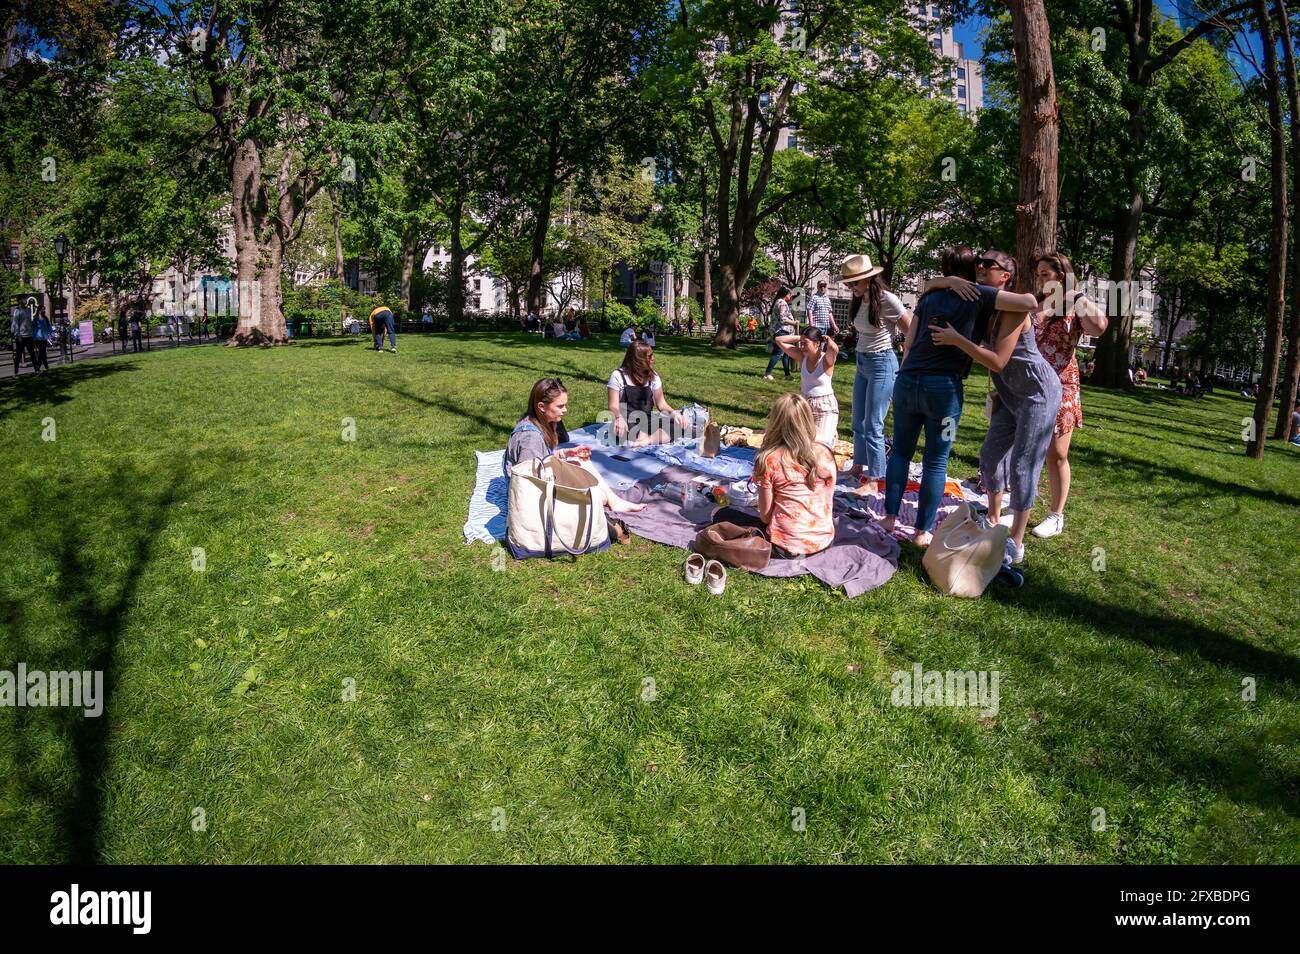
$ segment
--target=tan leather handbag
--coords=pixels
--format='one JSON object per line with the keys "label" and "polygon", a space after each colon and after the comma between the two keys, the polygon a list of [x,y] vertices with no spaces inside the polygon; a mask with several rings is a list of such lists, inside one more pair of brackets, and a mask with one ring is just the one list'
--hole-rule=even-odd
{"label": "tan leather handbag", "polygon": [[964,502],[937,527],[921,562],[935,587],[947,595],[969,598],[978,598],[1002,567],[1009,529],[999,524],[984,528],[977,522],[969,504]]}
{"label": "tan leather handbag", "polygon": [[709,559],[715,559],[725,564],[752,571],[764,569],[771,560],[772,545],[757,528],[745,527],[722,521],[705,528],[696,535],[694,550]]}

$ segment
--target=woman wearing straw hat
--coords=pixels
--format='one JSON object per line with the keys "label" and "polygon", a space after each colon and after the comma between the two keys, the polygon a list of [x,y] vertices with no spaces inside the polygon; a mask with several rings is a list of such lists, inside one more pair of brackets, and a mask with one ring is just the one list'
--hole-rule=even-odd
{"label": "woman wearing straw hat", "polygon": [[884,426],[899,365],[892,343],[895,331],[906,333],[913,318],[902,303],[886,286],[881,276],[883,268],[874,265],[866,255],[852,255],[844,262],[841,269],[841,281],[854,293],[848,314],[857,334],[856,367],[852,396],[851,419],[854,449],[852,474],[859,479],[864,473],[869,482],[875,482],[869,489],[874,492],[885,477],[886,466]]}

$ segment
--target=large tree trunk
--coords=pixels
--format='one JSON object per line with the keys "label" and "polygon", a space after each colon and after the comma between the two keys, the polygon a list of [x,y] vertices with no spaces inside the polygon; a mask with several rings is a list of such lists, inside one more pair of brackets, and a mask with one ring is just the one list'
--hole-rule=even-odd
{"label": "large tree trunk", "polygon": [[[1275,393],[1279,362],[1279,349],[1285,310],[1285,287],[1288,222],[1285,142],[1283,136],[1283,113],[1276,50],[1276,39],[1266,0],[1254,0],[1254,10],[1264,53],[1265,83],[1270,118],[1271,209],[1271,233],[1265,345],[1263,360],[1263,370],[1254,411],[1255,439],[1247,443],[1247,452],[1253,458],[1262,459],[1266,442],[1265,432]],[[1287,414],[1288,408],[1282,407],[1282,416]]]}
{"label": "large tree trunk", "polygon": [[[1291,410],[1295,405],[1300,377],[1300,281],[1300,225],[1294,225],[1295,236],[1291,246],[1292,278],[1285,368],[1281,384],[1279,409],[1273,434],[1274,439],[1285,440],[1290,437]],[[1282,40],[1290,116],[1291,156],[1291,209],[1300,209],[1300,90],[1287,6],[1284,0],[1276,0],[1275,9]]]}
{"label": "large tree trunk", "polygon": [[734,347],[741,309],[741,295],[745,278],[740,277],[736,266],[730,262],[724,261],[719,268],[720,288],[718,299],[718,314],[713,344],[722,347]]}
{"label": "large tree trunk", "polygon": [[1055,249],[1059,198],[1058,177],[1059,116],[1051,55],[1049,27],[1043,0],[1010,0],[1018,80],[1020,117],[1019,180],[1016,239],[1017,271],[1017,289],[1027,292],[1032,286],[1033,259],[1038,255]]}
{"label": "large tree trunk", "polygon": [[228,342],[230,346],[276,344],[287,341],[287,331],[281,309],[280,270],[283,248],[280,233],[274,228],[266,228],[268,213],[262,181],[262,161],[257,141],[246,137],[236,147],[232,164],[232,197],[239,311],[235,331]]}

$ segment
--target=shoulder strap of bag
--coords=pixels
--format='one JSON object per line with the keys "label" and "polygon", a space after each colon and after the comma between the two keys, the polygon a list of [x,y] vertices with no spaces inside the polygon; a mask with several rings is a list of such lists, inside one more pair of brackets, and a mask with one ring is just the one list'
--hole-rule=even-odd
{"label": "shoulder strap of bag", "polygon": [[576,556],[585,553],[590,547],[594,519],[594,501],[590,487],[584,491],[586,499],[583,508],[586,512],[583,519],[586,529],[586,535],[580,546],[576,539],[572,548],[560,537],[554,526],[554,507],[555,485],[548,482],[546,494],[546,519],[545,534],[547,559],[553,556],[553,541],[566,553]]}

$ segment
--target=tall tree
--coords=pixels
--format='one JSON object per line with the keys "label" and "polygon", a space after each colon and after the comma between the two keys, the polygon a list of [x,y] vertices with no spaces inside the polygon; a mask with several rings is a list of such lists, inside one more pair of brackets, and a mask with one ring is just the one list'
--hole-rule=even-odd
{"label": "tall tree", "polygon": [[779,191],[772,189],[773,158],[789,127],[794,100],[818,87],[842,81],[856,71],[882,77],[900,70],[928,74],[931,56],[927,42],[910,21],[907,5],[895,0],[868,0],[854,3],[837,0],[809,0],[788,11],[780,0],[678,0],[674,37],[675,73],[682,81],[673,95],[684,97],[695,108],[710,137],[716,159],[716,187],[712,190],[719,284],[716,346],[733,346],[743,291],[760,248],[759,229],[799,194],[811,190],[811,184]]}
{"label": "tall tree", "polygon": [[516,185],[530,206],[532,259],[527,292],[527,308],[538,313],[545,303],[547,235],[556,198],[572,183],[584,183],[593,175],[607,169],[620,149],[629,154],[642,150],[651,111],[638,89],[643,80],[642,61],[661,43],[663,8],[651,0],[520,0],[512,28],[504,36],[505,47],[519,51],[501,62],[502,84],[515,98],[514,120],[526,138],[513,152],[514,167],[522,174]]}
{"label": "tall tree", "polygon": [[795,163],[802,176],[788,177],[792,207],[801,203],[799,184],[811,182],[815,200],[840,232],[839,246],[869,253],[874,263],[882,266],[884,281],[892,286],[912,250],[923,247],[956,197],[957,182],[974,174],[965,164],[973,129],[952,102],[942,97],[929,98],[910,81],[855,72],[842,84],[823,86],[800,97],[795,106],[801,133],[817,163]]}
{"label": "tall tree", "polygon": [[1291,184],[1292,232],[1291,257],[1292,275],[1288,325],[1286,339],[1286,363],[1281,383],[1279,410],[1273,434],[1274,439],[1284,440],[1289,437],[1291,409],[1295,406],[1300,378],[1300,223],[1296,222],[1300,207],[1300,83],[1298,79],[1291,20],[1285,0],[1276,0],[1275,7],[1278,26],[1282,41],[1288,99],[1291,152]]}
{"label": "tall tree", "polygon": [[[1264,53],[1264,80],[1268,103],[1270,134],[1271,217],[1268,291],[1266,305],[1266,327],[1262,374],[1257,393],[1254,414],[1254,439],[1247,442],[1247,452],[1253,458],[1262,459],[1265,449],[1268,419],[1275,395],[1279,363],[1279,351],[1285,313],[1285,291],[1288,227],[1287,165],[1283,125],[1283,110],[1274,25],[1266,0],[1254,0],[1253,5],[1256,23]],[[1283,407],[1280,413],[1285,416],[1288,409]]]}
{"label": "tall tree", "polygon": [[[1251,5],[1251,0],[1223,5],[1215,13],[1205,14],[1189,31],[1157,46],[1153,41],[1161,32],[1153,0],[1111,0],[1116,22],[1112,23],[1125,41],[1126,67],[1121,99],[1127,116],[1121,176],[1123,195],[1114,213],[1110,279],[1131,288],[1137,274],[1138,231],[1144,215],[1156,207],[1144,191],[1149,156],[1147,149],[1150,134],[1150,90],[1155,77],[1196,41],[1217,31],[1236,29]],[[1095,381],[1111,387],[1126,386],[1134,317],[1131,305],[1135,296],[1123,296],[1127,305],[1121,314],[1113,316],[1097,347]]]}
{"label": "tall tree", "polygon": [[297,239],[314,194],[345,176],[338,159],[354,171],[361,171],[392,130],[383,124],[394,93],[404,82],[415,45],[433,39],[442,14],[434,0],[348,2],[344,0],[259,0],[255,3],[134,0],[146,52],[191,75],[194,107],[211,119],[210,138],[229,177],[240,314],[231,345],[277,343],[288,339],[281,307],[281,272],[285,246]]}
{"label": "tall tree", "polygon": [[1011,11],[1019,92],[1020,132],[1016,244],[1018,287],[1023,291],[1032,285],[1032,260],[1038,255],[1055,249],[1057,242],[1059,117],[1047,14],[1043,0],[1007,0]]}

